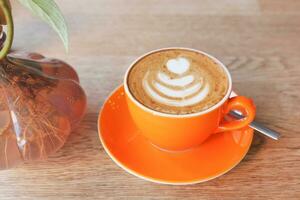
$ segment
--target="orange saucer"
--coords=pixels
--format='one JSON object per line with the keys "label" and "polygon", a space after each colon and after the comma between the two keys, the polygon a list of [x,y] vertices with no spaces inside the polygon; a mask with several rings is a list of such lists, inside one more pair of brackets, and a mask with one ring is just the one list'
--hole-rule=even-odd
{"label": "orange saucer", "polygon": [[160,149],[153,145],[141,135],[131,120],[127,107],[123,86],[121,86],[111,94],[105,103],[99,116],[98,124],[99,136],[105,150],[115,163],[128,172],[134,175],[149,181],[168,184],[189,184],[203,182],[217,177],[229,171],[239,163],[247,153],[252,141],[253,135],[253,129],[249,128],[241,130],[215,134],[197,148],[179,152],[172,152]]}

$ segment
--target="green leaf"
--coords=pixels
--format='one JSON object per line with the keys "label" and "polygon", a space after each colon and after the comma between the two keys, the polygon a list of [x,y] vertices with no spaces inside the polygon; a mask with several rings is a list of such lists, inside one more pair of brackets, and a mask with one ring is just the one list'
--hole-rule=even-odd
{"label": "green leaf", "polygon": [[46,22],[57,32],[61,39],[65,47],[66,51],[68,51],[69,40],[68,39],[68,32],[66,23],[64,18],[59,8],[56,3],[52,0],[19,0],[20,3],[31,10],[33,14],[37,15],[39,17]]}

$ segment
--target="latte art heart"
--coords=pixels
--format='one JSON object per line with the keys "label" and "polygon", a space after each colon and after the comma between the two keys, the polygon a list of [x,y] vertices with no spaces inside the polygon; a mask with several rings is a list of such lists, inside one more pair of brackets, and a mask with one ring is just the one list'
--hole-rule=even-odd
{"label": "latte art heart", "polygon": [[185,58],[175,58],[177,59],[172,59],[168,60],[167,64],[166,64],[169,71],[177,74],[182,74],[186,72],[189,68],[190,64],[188,60]]}
{"label": "latte art heart", "polygon": [[130,92],[138,102],[152,110],[172,114],[187,114],[199,112],[207,109],[219,102],[225,95],[228,89],[228,79],[222,67],[215,61],[211,58],[201,53],[184,49],[166,49],[153,52],[141,58],[133,65],[128,74],[128,78],[126,81]]}
{"label": "latte art heart", "polygon": [[[209,85],[205,81],[201,74],[197,74],[189,73],[189,68],[190,64],[188,59],[184,58],[178,58],[174,59],[168,60],[167,64],[167,68],[169,72],[177,74],[176,78],[171,78],[168,74],[161,71],[155,71],[156,75],[152,76],[149,75],[150,71],[146,73],[143,79],[143,87],[146,93],[154,100],[162,104],[170,106],[182,107],[189,106],[196,104],[202,101],[208,95],[209,91]],[[180,75],[184,73],[188,75]],[[154,77],[155,79],[149,78]]]}

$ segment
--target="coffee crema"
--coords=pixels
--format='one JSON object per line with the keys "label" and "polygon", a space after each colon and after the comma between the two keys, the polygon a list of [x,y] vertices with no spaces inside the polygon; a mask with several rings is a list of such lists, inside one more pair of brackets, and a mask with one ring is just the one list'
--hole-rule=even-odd
{"label": "coffee crema", "polygon": [[165,49],[147,55],[136,62],[129,72],[127,81],[130,92],[138,102],[155,111],[171,114],[187,114],[199,112],[207,109],[218,103],[226,95],[229,85],[227,76],[222,67],[217,64],[214,60],[203,54],[194,51],[182,49]]}

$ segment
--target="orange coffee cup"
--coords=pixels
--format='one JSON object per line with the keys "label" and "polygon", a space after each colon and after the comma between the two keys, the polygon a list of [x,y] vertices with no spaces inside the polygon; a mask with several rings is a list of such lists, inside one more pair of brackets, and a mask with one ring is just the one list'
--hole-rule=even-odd
{"label": "orange coffee cup", "polygon": [[[227,76],[229,84],[228,90],[225,96],[218,103],[204,111],[190,114],[168,114],[152,110],[135,99],[128,87],[127,80],[130,70],[135,64],[137,62],[147,55],[165,49],[159,49],[148,53],[140,57],[131,64],[125,75],[124,82],[125,93],[128,106],[132,119],[142,135],[147,138],[150,142],[159,147],[168,150],[185,150],[199,145],[207,139],[212,134],[240,129],[249,125],[253,120],[255,116],[255,107],[251,99],[249,99],[243,96],[230,97],[232,90],[232,79],[228,70],[225,65],[211,55],[197,50],[186,48],[164,48],[167,49],[184,49],[197,52],[210,58],[216,62],[224,71]],[[226,114],[228,114],[230,110],[237,110],[242,112],[245,117],[243,119],[230,121],[223,120]]]}

